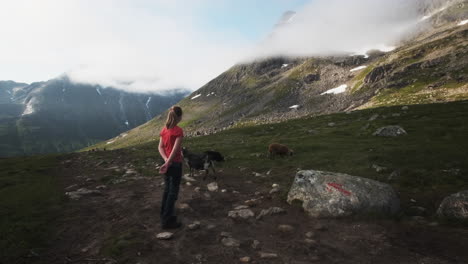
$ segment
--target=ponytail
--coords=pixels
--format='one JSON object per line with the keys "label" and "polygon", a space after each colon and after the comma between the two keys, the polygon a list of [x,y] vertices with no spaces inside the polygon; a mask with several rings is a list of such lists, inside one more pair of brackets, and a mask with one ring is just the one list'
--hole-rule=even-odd
{"label": "ponytail", "polygon": [[178,106],[172,106],[170,109],[167,117],[166,126],[167,129],[170,129],[174,127],[181,121],[182,117],[182,109]]}

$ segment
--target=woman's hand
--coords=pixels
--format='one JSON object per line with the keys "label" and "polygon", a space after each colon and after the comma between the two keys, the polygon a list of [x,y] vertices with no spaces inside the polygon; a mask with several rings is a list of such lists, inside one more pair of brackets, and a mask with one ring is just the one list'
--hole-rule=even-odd
{"label": "woman's hand", "polygon": [[166,173],[168,169],[171,164],[169,161],[168,163],[166,159],[166,162],[161,166],[159,170],[160,174],[164,174]]}

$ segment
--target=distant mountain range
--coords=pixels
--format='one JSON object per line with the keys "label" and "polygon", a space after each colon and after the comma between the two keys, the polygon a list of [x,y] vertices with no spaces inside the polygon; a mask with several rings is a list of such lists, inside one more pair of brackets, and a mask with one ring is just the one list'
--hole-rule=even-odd
{"label": "distant mountain range", "polygon": [[112,88],[71,82],[67,77],[61,77],[44,82],[38,82],[30,84],[18,83],[11,81],[0,81],[0,156],[24,155],[42,153],[65,152],[76,150],[115,136],[146,122],[183,98],[188,92],[184,90],[177,90],[165,95],[150,93],[130,93]]}

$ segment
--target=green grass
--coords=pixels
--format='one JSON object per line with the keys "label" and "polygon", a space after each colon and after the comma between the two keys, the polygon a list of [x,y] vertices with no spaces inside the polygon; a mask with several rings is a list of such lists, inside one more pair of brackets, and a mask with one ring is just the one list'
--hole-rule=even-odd
{"label": "green grass", "polygon": [[[195,151],[214,149],[223,152],[229,160],[223,166],[229,168],[247,167],[252,171],[263,173],[272,169],[272,174],[267,183],[276,182],[288,187],[297,168],[306,169],[314,169],[347,173],[353,175],[367,177],[392,184],[400,193],[404,206],[410,198],[415,199],[421,204],[434,212],[442,198],[448,194],[468,189],[468,177],[464,176],[468,170],[468,109],[468,101],[451,103],[423,105],[412,105],[407,113],[401,110],[401,107],[388,107],[358,111],[348,114],[336,114],[311,118],[294,120],[278,124],[254,126],[232,129],[209,136],[185,139],[184,144]],[[249,155],[255,153],[266,153],[268,144],[273,142],[283,143],[294,149],[295,155],[289,158],[270,160],[264,156],[257,158]],[[408,135],[395,138],[384,138],[371,135],[378,128],[386,125],[400,125],[407,130]],[[373,163],[390,168],[388,172],[380,174],[370,167]],[[397,169],[401,171],[401,177],[392,181],[388,180],[389,173]],[[462,172],[457,176],[443,171],[457,168]],[[372,122],[368,122],[369,117],[378,112],[381,117]],[[317,134],[310,134],[308,130],[316,130]],[[328,127],[329,122],[334,122],[336,126]],[[367,129],[362,129],[367,123],[371,123]],[[394,117],[394,112],[401,115]]]}
{"label": "green grass", "polygon": [[33,261],[28,257],[36,255],[40,255],[47,245],[47,240],[53,227],[53,221],[57,214],[61,205],[63,194],[57,180],[57,178],[52,171],[57,163],[56,156],[40,156],[36,157],[0,159],[0,253],[0,258],[3,263],[29,263]]}

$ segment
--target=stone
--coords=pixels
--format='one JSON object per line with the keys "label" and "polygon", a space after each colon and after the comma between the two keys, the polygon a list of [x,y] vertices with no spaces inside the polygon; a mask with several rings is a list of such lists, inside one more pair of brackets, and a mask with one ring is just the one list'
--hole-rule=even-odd
{"label": "stone", "polygon": [[207,192],[206,192],[204,193],[203,194],[206,199],[211,199],[211,195]]}
{"label": "stone", "polygon": [[247,209],[250,207],[246,205],[240,205],[238,206],[237,206],[233,209],[236,210]]}
{"label": "stone", "polygon": [[316,246],[318,244],[317,241],[309,238],[306,238],[305,240],[304,238],[304,242],[309,245],[312,246]]}
{"label": "stone", "polygon": [[211,182],[213,183],[209,183],[207,186],[208,190],[211,192],[216,192],[218,189],[218,184],[215,182]]}
{"label": "stone", "polygon": [[293,183],[289,191],[287,201],[291,204],[297,201],[302,202],[302,206],[307,213],[313,217],[337,217],[373,213],[394,215],[400,210],[400,201],[396,192],[390,185],[366,178],[353,176],[341,173],[319,171],[313,170],[306,170],[297,172]]}
{"label": "stone", "polygon": [[185,174],[183,177],[183,179],[187,182],[196,182],[196,179],[195,179],[191,177],[190,176],[189,174]]}
{"label": "stone", "polygon": [[232,237],[232,234],[230,232],[226,232],[225,231],[221,232],[220,236],[223,237]]}
{"label": "stone", "polygon": [[76,184],[72,184],[74,185],[71,185],[65,188],[65,190],[69,191],[70,190],[75,189],[79,186]]}
{"label": "stone", "polygon": [[173,238],[173,233],[169,232],[163,232],[156,235],[157,240],[158,239],[163,240],[168,240],[172,238]]}
{"label": "stone", "polygon": [[272,183],[272,188],[277,188],[280,186],[278,184],[274,183],[273,185]]}
{"label": "stone", "polygon": [[270,207],[270,208],[262,210],[257,216],[256,219],[259,220],[263,217],[266,216],[277,214],[281,214],[286,213],[286,210],[282,209],[284,208],[276,207]]}
{"label": "stone", "polygon": [[107,189],[107,186],[105,185],[100,185],[95,187],[97,188],[95,189],[100,190]]}
{"label": "stone", "polygon": [[314,233],[309,231],[310,232],[308,232],[304,235],[308,238],[310,238],[314,237]]}
{"label": "stone", "polygon": [[452,218],[457,219],[464,220],[468,219],[468,189],[460,192],[453,194],[443,199],[437,211],[437,215],[441,217],[448,218]]}
{"label": "stone", "polygon": [[333,122],[329,122],[331,123],[328,123],[329,128],[330,127],[334,127],[336,124]]}
{"label": "stone", "polygon": [[279,256],[275,253],[259,252],[259,254],[260,258],[265,259],[271,259],[276,258]]}
{"label": "stone", "polygon": [[239,259],[241,261],[239,262],[245,263],[249,263],[251,260],[251,258],[247,256],[245,257],[243,257]]}
{"label": "stone", "polygon": [[215,229],[216,227],[216,225],[212,224],[208,224],[210,225],[207,225],[206,229],[209,230]]}
{"label": "stone", "polygon": [[238,218],[247,219],[253,217],[255,215],[253,211],[249,209],[239,209],[241,210],[237,210],[229,211],[228,213],[228,217],[234,218],[234,219]]}
{"label": "stone", "polygon": [[189,230],[195,230],[200,228],[201,223],[198,221],[196,221],[192,223],[187,226]]}
{"label": "stone", "polygon": [[410,108],[407,106],[403,106],[402,109],[404,111],[406,111]]}
{"label": "stone", "polygon": [[254,249],[259,249],[260,247],[260,242],[257,240],[253,240],[251,247]]}
{"label": "stone", "polygon": [[179,203],[177,206],[178,209],[185,210],[190,209],[190,208],[189,204],[185,203]]}
{"label": "stone", "polygon": [[228,191],[226,189],[222,189],[221,191],[222,193],[226,193]]}
{"label": "stone", "polygon": [[272,194],[277,193],[281,190],[280,189],[279,187],[275,187],[277,188],[272,188],[269,193]]}
{"label": "stone", "polygon": [[200,187],[197,187],[195,188],[194,189],[195,192],[200,192],[201,187],[200,189]]}
{"label": "stone", "polygon": [[81,188],[75,191],[65,193],[70,199],[77,200],[81,198],[82,196],[95,195],[99,195],[102,193],[98,190],[90,190],[85,188]]}
{"label": "stone", "polygon": [[280,231],[286,233],[294,231],[294,227],[290,225],[287,225],[283,224],[281,225],[280,225],[276,228]]}
{"label": "stone", "polygon": [[372,121],[376,120],[379,116],[379,114],[375,114],[371,116],[368,121]]}
{"label": "stone", "polygon": [[238,247],[240,246],[240,242],[239,241],[235,239],[230,237],[225,237],[227,238],[223,238],[221,241],[222,244],[227,247]]}
{"label": "stone", "polygon": [[190,182],[186,182],[186,186],[192,186],[192,183]]}
{"label": "stone", "polygon": [[376,130],[377,131],[373,133],[374,136],[391,137],[395,137],[405,135],[407,135],[407,133],[401,126],[393,125],[392,126],[388,126],[382,127]]}
{"label": "stone", "polygon": [[398,179],[401,175],[401,170],[397,169],[398,170],[395,170],[389,175],[387,179],[389,180],[387,181],[393,181]]}
{"label": "stone", "polygon": [[387,167],[382,166],[375,164],[373,164],[372,167],[377,173],[381,173],[386,171],[388,170]]}

